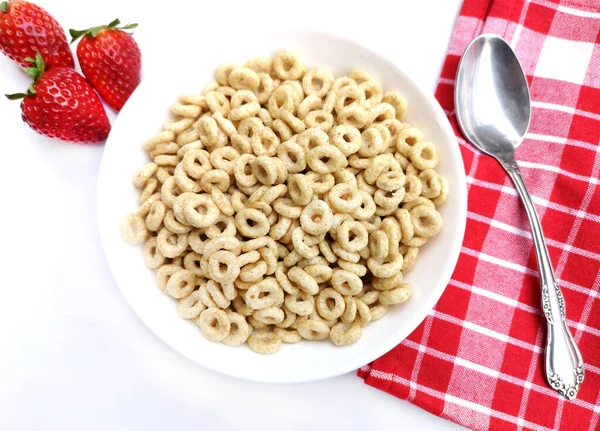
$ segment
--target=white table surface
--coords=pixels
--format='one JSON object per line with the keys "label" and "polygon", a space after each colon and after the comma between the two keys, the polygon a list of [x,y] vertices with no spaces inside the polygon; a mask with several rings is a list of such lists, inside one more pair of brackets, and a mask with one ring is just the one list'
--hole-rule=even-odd
{"label": "white table surface", "polygon": [[[0,219],[3,234],[0,243],[1,292],[0,305],[0,430],[173,430],[297,429],[448,430],[460,428],[403,401],[366,385],[353,373],[314,383],[281,386],[251,383],[222,376],[200,367],[179,356],[148,331],[126,303],[111,276],[101,249],[96,223],[96,181],[103,147],[60,143],[38,136],[21,123],[19,103],[0,98],[0,170],[1,190]],[[142,50],[146,77],[158,65],[169,61],[169,46],[175,42],[189,45],[189,55],[201,55],[202,43],[218,43],[218,39],[239,37],[257,27],[318,29],[342,35],[372,46],[398,64],[421,85],[433,92],[461,0],[327,2],[323,0],[295,2],[230,1],[197,2],[174,0],[160,2],[120,0],[87,1],[65,0],[38,0],[66,28],[84,28],[107,23],[117,16],[123,21],[141,23],[134,35]],[[0,94],[25,91],[28,78],[5,57],[0,56]],[[183,58],[172,67],[184,67]]]}

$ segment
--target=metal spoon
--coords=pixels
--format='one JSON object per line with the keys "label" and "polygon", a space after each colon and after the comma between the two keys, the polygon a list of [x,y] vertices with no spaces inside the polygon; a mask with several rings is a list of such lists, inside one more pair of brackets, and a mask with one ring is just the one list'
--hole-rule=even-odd
{"label": "metal spoon", "polygon": [[466,49],[459,64],[455,87],[455,108],[459,125],[466,138],[480,150],[496,158],[511,177],[524,204],[529,220],[536,252],[542,291],[542,305],[547,324],[547,335],[545,355],[545,366],[546,378],[550,386],[569,399],[575,398],[584,377],[584,363],[566,322],[564,301],[551,264],[538,215],[514,157],[515,151],[521,143],[529,125],[531,111],[528,84],[518,59],[509,45],[499,36],[488,34],[477,37]]}

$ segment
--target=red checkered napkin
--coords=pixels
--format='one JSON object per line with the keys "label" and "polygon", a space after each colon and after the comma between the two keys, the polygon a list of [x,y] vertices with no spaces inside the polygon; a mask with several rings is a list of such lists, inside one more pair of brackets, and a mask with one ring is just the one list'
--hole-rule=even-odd
{"label": "red checkered napkin", "polygon": [[[465,0],[455,28],[436,94],[457,134],[466,169],[469,195],[467,228],[461,254],[451,281],[436,307],[410,336],[392,351],[359,371],[366,383],[409,401],[437,415],[476,430],[550,429],[573,430],[599,430],[600,423],[600,185],[600,2],[596,0]],[[553,265],[567,305],[568,324],[579,346],[586,365],[586,376],[576,400],[568,401],[547,386],[543,372],[545,325],[540,309],[540,289],[533,245],[525,212],[512,183],[498,163],[461,139],[456,122],[453,103],[454,80],[460,56],[470,41],[481,33],[499,33],[515,50],[529,80],[533,112],[529,131],[517,154],[518,162],[540,215]]]}

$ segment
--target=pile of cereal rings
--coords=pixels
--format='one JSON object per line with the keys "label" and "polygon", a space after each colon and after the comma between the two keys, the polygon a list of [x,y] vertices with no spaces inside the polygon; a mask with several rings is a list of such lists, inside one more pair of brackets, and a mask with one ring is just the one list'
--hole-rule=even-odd
{"label": "pile of cereal rings", "polygon": [[284,49],[270,58],[258,57],[241,66],[222,64],[202,94],[184,94],[172,108],[174,118],[166,122],[163,130],[143,144],[152,161],[140,169],[132,181],[141,191],[138,212],[125,216],[120,233],[129,244],[144,243],[144,265],[156,271],[158,288],[178,301],[180,316],[193,321],[207,339],[233,346],[247,342],[252,350],[267,355],[278,351],[282,342],[293,343],[303,340],[331,340],[337,347],[357,342],[365,325],[382,317],[390,306],[405,302],[412,294],[412,285],[403,282],[403,277],[413,266],[420,247],[442,229],[442,217],[436,208],[448,197],[448,181],[435,171],[439,158],[437,149],[418,129],[403,122],[408,103],[395,91],[384,92],[380,84],[362,69],[336,79],[326,68],[307,69],[297,56]]}

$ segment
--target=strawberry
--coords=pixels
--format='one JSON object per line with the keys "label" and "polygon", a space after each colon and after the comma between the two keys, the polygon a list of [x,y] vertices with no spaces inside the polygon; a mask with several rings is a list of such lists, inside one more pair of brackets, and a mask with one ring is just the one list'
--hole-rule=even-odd
{"label": "strawberry", "polygon": [[74,68],[74,60],[65,34],[62,28],[54,18],[41,7],[23,0],[8,1],[0,2],[0,50],[22,67],[31,66],[25,59],[35,57],[37,52],[41,52],[46,64],[47,69],[59,66]]}
{"label": "strawberry", "polygon": [[123,30],[134,29],[138,24],[132,24],[122,27],[117,27],[121,22],[117,19],[106,26],[101,26],[79,31],[71,29],[72,42],[82,36],[76,51],[83,73],[98,92],[110,106],[119,111],[140,82],[141,76],[141,54],[137,44],[131,35]]}
{"label": "strawberry", "polygon": [[10,100],[23,99],[21,106],[23,120],[33,129],[42,135],[67,141],[86,143],[92,143],[105,140],[110,132],[110,124],[103,106],[98,96],[86,80],[72,68],[58,67],[45,71],[45,66],[41,55],[38,51],[35,59],[27,57],[26,61],[33,63],[34,67],[24,69],[34,80],[26,94],[6,95]]}

